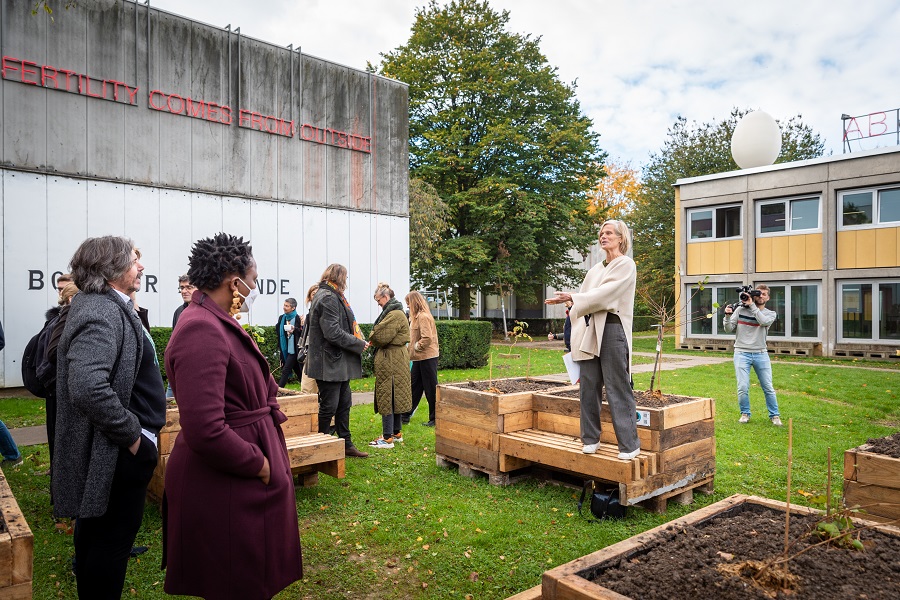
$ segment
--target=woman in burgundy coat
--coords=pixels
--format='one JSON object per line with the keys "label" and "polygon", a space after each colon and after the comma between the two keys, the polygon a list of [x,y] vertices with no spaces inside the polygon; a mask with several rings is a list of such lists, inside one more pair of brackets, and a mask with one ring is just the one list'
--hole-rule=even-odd
{"label": "woman in burgundy coat", "polygon": [[164,502],[164,565],[167,569],[164,588],[167,593],[198,596],[208,599],[268,599],[302,576],[302,561],[293,483],[281,425],[285,419],[275,399],[277,388],[262,353],[232,314],[255,299],[257,270],[249,243],[226,233],[195,242],[190,259],[189,280],[197,287],[166,349],[166,370],[179,406],[181,430],[167,463]]}

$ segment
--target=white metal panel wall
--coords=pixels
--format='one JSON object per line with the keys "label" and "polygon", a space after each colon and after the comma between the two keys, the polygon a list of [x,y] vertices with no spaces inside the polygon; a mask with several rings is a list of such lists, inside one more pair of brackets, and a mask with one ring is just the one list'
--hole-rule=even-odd
{"label": "white metal panel wall", "polygon": [[46,176],[3,171],[3,210],[4,216],[3,243],[4,253],[3,276],[5,293],[2,320],[6,342],[6,346],[2,354],[6,379],[12,383],[7,385],[21,385],[21,357],[26,343],[42,326],[50,295],[47,284],[48,260],[47,249],[48,245],[46,185]]}
{"label": "white metal panel wall", "polygon": [[141,186],[125,186],[124,193],[125,224],[124,235],[132,240],[141,253],[141,263],[144,267],[141,290],[136,296],[138,305],[148,310],[149,315],[155,315],[158,323],[166,324],[165,319],[160,318],[162,300],[167,295],[162,293],[168,283],[161,273],[161,247],[164,238],[160,235],[160,209],[157,189]]}
{"label": "white metal panel wall", "polygon": [[57,293],[52,285],[55,273],[66,271],[73,252],[86,237],[105,235],[126,235],[141,249],[146,277],[138,302],[149,310],[151,326],[170,326],[172,313],[182,301],[176,290],[177,277],[186,272],[192,242],[222,231],[250,239],[259,268],[261,296],[254,307],[251,323],[271,326],[281,312],[284,298],[292,295],[302,305],[307,287],[317,281],[327,264],[338,262],[349,267],[349,298],[359,323],[371,323],[380,311],[371,296],[377,281],[388,281],[401,299],[408,290],[408,218],[221,196],[110,182],[1,170],[0,219],[3,273],[0,279],[0,315],[8,341],[0,367],[0,387],[20,386],[20,358],[25,345],[42,324],[45,310],[56,303]]}

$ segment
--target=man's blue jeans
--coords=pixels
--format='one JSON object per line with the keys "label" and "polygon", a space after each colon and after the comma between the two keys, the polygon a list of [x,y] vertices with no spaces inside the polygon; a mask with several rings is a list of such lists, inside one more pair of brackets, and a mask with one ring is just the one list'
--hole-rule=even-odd
{"label": "man's blue jeans", "polygon": [[755,353],[735,351],[734,356],[734,363],[737,382],[737,386],[740,414],[751,415],[749,395],[751,366],[755,371],[764,392],[769,418],[780,415],[775,391],[772,382],[772,370],[768,353],[764,351]]}
{"label": "man's blue jeans", "polygon": [[4,423],[0,420],[0,453],[5,460],[18,460],[21,455],[17,446],[10,433]]}

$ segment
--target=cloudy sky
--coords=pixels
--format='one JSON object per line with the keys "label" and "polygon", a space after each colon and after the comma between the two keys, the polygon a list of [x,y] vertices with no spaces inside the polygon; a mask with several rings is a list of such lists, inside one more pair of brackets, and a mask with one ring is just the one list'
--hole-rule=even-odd
{"label": "cloudy sky", "polygon": [[[855,116],[900,108],[900,0],[857,1],[761,0],[752,3],[723,0],[553,0],[489,0],[494,9],[510,11],[510,30],[541,37],[541,48],[564,82],[577,82],[577,95],[610,157],[638,168],[665,142],[667,130],[679,115],[700,122],[723,119],[734,106],[763,110],[780,120],[799,114],[826,140],[826,152],[842,153],[842,112]],[[240,27],[243,34],[285,46],[293,43],[307,53],[360,69],[408,40],[416,8],[425,5],[425,0],[151,0],[151,5],[214,25]],[[854,150],[896,143],[896,137],[854,142]],[[861,130],[868,131],[868,120],[859,120]],[[898,116],[894,111],[886,116],[890,122]]]}

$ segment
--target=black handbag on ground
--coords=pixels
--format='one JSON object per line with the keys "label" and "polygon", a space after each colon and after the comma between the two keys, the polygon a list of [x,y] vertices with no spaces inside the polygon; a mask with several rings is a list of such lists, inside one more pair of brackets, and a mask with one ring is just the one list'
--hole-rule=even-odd
{"label": "black handbag on ground", "polygon": [[601,520],[605,518],[611,518],[618,519],[627,517],[627,507],[620,504],[618,487],[610,488],[598,488],[593,480],[585,481],[578,504],[578,510],[582,517],[586,518],[582,513],[582,506],[590,488],[590,509],[591,513],[597,520]]}

